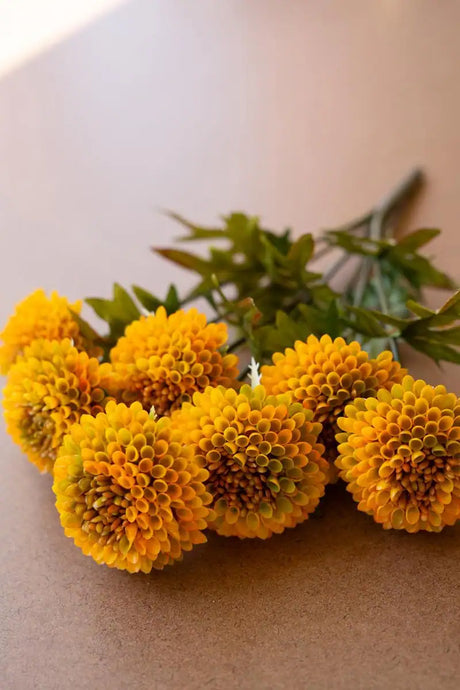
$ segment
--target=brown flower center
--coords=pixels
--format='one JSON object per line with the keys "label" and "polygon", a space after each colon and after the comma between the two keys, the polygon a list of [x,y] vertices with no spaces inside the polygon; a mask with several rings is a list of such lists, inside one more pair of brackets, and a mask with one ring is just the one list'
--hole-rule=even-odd
{"label": "brown flower center", "polygon": [[43,410],[40,406],[24,407],[24,414],[19,423],[20,432],[25,443],[35,452],[41,456],[54,461],[57,453],[57,449],[52,447],[55,430],[55,424],[48,412]]}
{"label": "brown flower center", "polygon": [[[208,467],[210,474],[208,485],[216,500],[224,497],[228,506],[257,511],[259,504],[263,501],[274,505],[275,497],[268,483],[267,468],[259,465],[251,458],[247,458],[244,467],[234,456],[222,453],[219,462]],[[276,478],[272,477],[272,482]]]}
{"label": "brown flower center", "polygon": [[125,516],[126,509],[130,506],[130,502],[122,489],[114,484],[112,478],[100,475],[92,477],[88,475],[80,480],[79,487],[85,491],[85,504],[82,504],[82,530],[90,534],[97,534],[105,544],[109,544],[120,539],[128,522]]}
{"label": "brown flower center", "polygon": [[459,465],[459,461],[445,456],[438,456],[427,450],[420,459],[409,458],[396,458],[394,462],[394,470],[389,480],[402,491],[397,503],[402,507],[406,507],[411,504],[418,506],[420,510],[428,510],[432,502],[436,500],[438,490],[448,489],[449,494],[452,489],[452,483],[455,478],[455,470]]}
{"label": "brown flower center", "polygon": [[294,460],[301,455],[301,450],[297,444],[301,441],[301,432],[291,420],[263,419],[253,425],[247,422],[245,429],[238,429],[238,422],[227,427],[222,434],[217,433],[212,436],[213,449],[208,452],[206,458],[206,466],[210,475],[206,485],[214,496],[214,500],[225,499],[228,507],[235,507],[249,511],[257,511],[262,502],[275,507],[277,496],[281,490],[295,491],[293,479],[298,478],[299,471]]}

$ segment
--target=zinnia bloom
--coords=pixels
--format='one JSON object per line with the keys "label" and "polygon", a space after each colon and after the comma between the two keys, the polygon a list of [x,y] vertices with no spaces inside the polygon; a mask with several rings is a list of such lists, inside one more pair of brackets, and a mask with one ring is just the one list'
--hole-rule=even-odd
{"label": "zinnia bloom", "polygon": [[237,357],[233,354],[224,354],[221,350],[227,340],[227,326],[222,323],[207,323],[205,315],[193,308],[188,311],[180,310],[169,316],[163,307],[159,307],[155,314],[140,318],[128,326],[125,332],[111,352],[114,373],[125,402],[140,400],[147,411],[153,406],[159,415],[164,415],[176,408],[184,401],[189,400],[194,392],[203,390],[209,385],[215,386],[219,384],[226,386],[236,385],[237,367]]}
{"label": "zinnia bloom", "polygon": [[330,336],[324,335],[319,339],[311,334],[306,342],[296,341],[294,348],[287,348],[284,353],[275,353],[272,358],[274,364],[262,367],[262,383],[271,394],[289,393],[292,401],[301,402],[304,407],[313,411],[314,420],[322,423],[323,429],[320,439],[326,449],[326,456],[331,463],[337,458],[337,447],[335,436],[338,430],[337,419],[343,412],[345,405],[357,397],[374,396],[379,388],[390,388],[393,383],[400,382],[407,371],[394,361],[391,352],[385,350],[375,359],[370,358],[367,352],[363,351],[359,343],[355,341],[348,343],[341,337],[332,340]]}
{"label": "zinnia bloom", "polygon": [[192,449],[184,445],[180,430],[171,428],[169,418],[153,419],[137,401],[129,407],[112,401],[107,404],[105,412],[93,417],[85,415],[71,429],[64,442],[55,465],[53,489],[57,497],[56,504],[66,535],[74,539],[85,555],[90,555],[98,563],[134,572],[150,572],[152,568],[160,569],[182,558],[182,552],[190,550],[193,545],[207,541],[202,531],[206,527],[207,505],[211,499],[203,484],[209,473],[194,462]]}
{"label": "zinnia bloom", "polygon": [[453,525],[460,517],[460,400],[441,385],[434,387],[406,375],[401,384],[394,385],[390,391],[380,389],[376,397],[356,400],[345,408],[345,416],[337,421],[344,433],[338,433],[339,453],[336,464],[360,510],[369,514],[385,528],[406,529],[409,533],[421,530],[440,532],[445,525]]}
{"label": "zinnia bloom", "polygon": [[84,350],[84,343],[77,323],[74,319],[71,312],[79,313],[81,309],[81,300],[71,304],[65,297],[59,296],[57,292],[52,292],[51,297],[48,298],[43,290],[38,289],[18,304],[14,313],[10,318],[0,337],[4,344],[0,346],[0,373],[6,374],[10,366],[31,342],[37,339],[59,340],[70,337],[79,350]]}
{"label": "zinnia bloom", "polygon": [[38,468],[42,471],[52,471],[57,452],[63,438],[73,423],[77,422],[83,413],[94,414],[102,410],[107,397],[105,381],[109,375],[110,364],[100,364],[96,358],[90,358],[87,353],[78,351],[68,338],[60,341],[35,340],[26,348],[24,352],[10,368],[3,398],[4,413],[9,433]]}
{"label": "zinnia bloom", "polygon": [[213,498],[213,512],[209,519],[209,527],[224,536],[253,537],[266,538],[304,521],[315,508],[324,493],[329,464],[322,457],[323,447],[316,441],[322,425],[312,422],[312,413],[298,404],[289,404],[289,396],[267,396],[263,386],[251,387],[245,384],[239,392],[222,387],[208,388],[202,393],[195,393],[192,403],[186,403],[172,417],[173,424],[184,431],[188,442],[195,450],[195,459],[210,473],[205,485]]}

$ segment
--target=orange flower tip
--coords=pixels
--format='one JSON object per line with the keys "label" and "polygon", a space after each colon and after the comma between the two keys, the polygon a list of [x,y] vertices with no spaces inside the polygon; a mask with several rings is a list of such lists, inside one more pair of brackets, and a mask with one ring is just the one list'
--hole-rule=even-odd
{"label": "orange flower tip", "polygon": [[80,332],[79,326],[73,315],[80,313],[82,304],[80,300],[71,304],[66,297],[60,296],[55,290],[48,298],[43,289],[38,289],[27,297],[16,306],[15,312],[8,321],[4,329],[0,334],[0,340],[4,342],[0,346],[0,373],[6,374],[16,359],[33,340],[38,339],[59,340],[70,337],[78,350],[88,350],[90,354],[97,355],[101,353],[86,341]]}
{"label": "orange flower tip", "polygon": [[159,307],[154,315],[143,316],[129,325],[110,353],[114,371],[114,377],[125,403],[140,400],[147,411],[154,406],[158,415],[165,416],[191,398],[196,391],[201,391],[210,385],[238,386],[237,356],[223,351],[228,337],[226,324],[222,323],[207,323],[205,315],[192,308],[188,311],[180,310],[168,316],[163,306]]}
{"label": "orange flower tip", "polygon": [[64,436],[83,414],[96,414],[102,410],[108,398],[106,382],[110,376],[110,364],[100,364],[96,358],[90,358],[86,352],[79,352],[68,338],[59,341],[35,340],[30,345],[25,347],[24,352],[10,368],[3,396],[4,415],[9,433],[36,466],[42,471],[52,471],[57,452]]}
{"label": "orange flower tip", "polygon": [[337,436],[339,454],[335,464],[360,510],[369,514],[386,529],[403,529],[409,532],[427,531],[438,532],[460,519],[460,399],[441,385],[434,387],[421,380],[415,380],[410,376],[405,376],[401,383],[395,384],[390,390],[380,389],[375,397],[355,399],[345,410],[345,415],[339,422],[340,431]]}
{"label": "orange flower tip", "polygon": [[283,393],[289,395],[292,401],[300,402],[305,408],[313,411],[315,420],[323,423],[323,431],[320,440],[325,446],[327,459],[331,462],[331,480],[337,475],[332,464],[337,456],[337,447],[335,436],[338,430],[337,419],[343,414],[345,407],[357,397],[374,396],[380,388],[389,389],[395,383],[400,383],[407,372],[399,363],[393,360],[391,352],[385,350],[376,358],[372,358],[363,350],[358,342],[347,342],[340,337],[333,340],[328,334],[318,338],[311,334],[305,342],[296,341],[294,347],[273,355],[273,365],[263,365],[261,381],[269,393],[276,395]]}
{"label": "orange flower tip", "polygon": [[239,391],[220,386],[195,393],[191,403],[186,403],[171,416],[172,426],[182,431],[199,465],[207,471],[208,477],[204,483],[212,499],[208,521],[210,528],[222,535],[244,538],[268,538],[274,533],[279,533],[304,521],[315,508],[324,492],[328,477],[328,463],[322,456],[323,447],[317,442],[322,426],[313,420],[313,413],[298,403],[293,403],[288,395],[268,395],[262,385],[256,386],[243,385]]}
{"label": "orange flower tip", "polygon": [[105,411],[94,417],[84,415],[78,424],[74,424],[65,438],[55,464],[53,490],[56,495],[56,505],[64,531],[86,555],[90,555],[97,563],[132,572],[149,572],[181,560],[183,553],[206,541],[203,531],[206,527],[211,497],[203,484],[209,474],[195,462],[191,449],[184,444],[181,431],[172,427],[168,418],[153,419],[138,401],[128,406],[110,400]]}

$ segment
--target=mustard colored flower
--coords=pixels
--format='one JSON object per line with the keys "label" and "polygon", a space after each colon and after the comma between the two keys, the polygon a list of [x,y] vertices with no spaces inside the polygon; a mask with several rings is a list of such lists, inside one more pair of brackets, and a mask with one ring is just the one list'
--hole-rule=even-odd
{"label": "mustard colored flower", "polygon": [[203,482],[209,475],[194,462],[192,449],[184,445],[181,430],[171,428],[169,418],[153,419],[138,401],[129,406],[112,401],[107,404],[105,412],[93,417],[84,415],[65,438],[55,466],[53,489],[57,497],[56,504],[66,535],[72,538],[85,555],[90,555],[98,563],[133,572],[150,572],[152,568],[159,569],[182,558],[182,552],[190,550],[193,545],[207,541],[203,533],[209,511],[207,506],[212,497],[206,492]]}
{"label": "mustard colored flower", "polygon": [[37,340],[32,342],[10,368],[6,386],[3,393],[3,405],[8,431],[34,464],[42,471],[52,471],[57,452],[63,438],[73,423],[77,422],[83,413],[94,414],[102,410],[106,399],[106,383],[110,370],[110,364],[100,364],[96,358],[91,358],[84,352],[79,352],[67,338],[60,341]]}
{"label": "mustard colored flower", "polygon": [[193,403],[187,403],[171,417],[173,424],[184,431],[189,444],[195,449],[195,459],[210,473],[205,485],[213,498],[209,527],[219,534],[229,536],[267,538],[305,520],[316,507],[324,491],[327,480],[328,464],[322,457],[323,447],[316,441],[322,425],[312,422],[312,413],[298,404],[289,404],[289,396],[267,396],[263,386],[251,387],[245,384],[239,392],[219,386],[193,395]]}
{"label": "mustard colored flower", "polygon": [[343,433],[338,433],[339,453],[336,464],[360,510],[369,514],[385,528],[406,529],[409,533],[421,530],[440,532],[445,525],[453,525],[460,517],[460,399],[441,385],[434,387],[406,375],[401,384],[395,384],[390,390],[379,390],[376,397],[364,399],[359,398],[345,408],[345,416],[337,421]]}
{"label": "mustard colored flower", "polygon": [[289,393],[293,401],[301,402],[304,407],[313,411],[315,420],[323,423],[323,431],[319,439],[326,449],[326,457],[332,463],[337,456],[337,446],[335,436],[338,430],[337,419],[343,412],[345,405],[358,396],[365,397],[374,395],[380,387],[388,388],[395,383],[400,382],[407,371],[392,359],[392,354],[388,351],[384,351],[375,359],[370,358],[367,352],[363,351],[359,343],[355,341],[348,343],[341,337],[332,340],[330,336],[324,335],[319,339],[311,334],[306,342],[296,341],[294,347],[273,355],[273,364],[262,367],[262,383],[271,394]]}
{"label": "mustard colored flower", "polygon": [[188,311],[180,310],[169,316],[163,307],[159,307],[155,314],[140,318],[128,326],[125,332],[111,352],[111,359],[116,377],[125,402],[140,400],[147,411],[154,405],[156,413],[163,416],[176,408],[184,401],[189,400],[194,392],[203,390],[209,385],[215,386],[219,384],[226,386],[236,385],[237,367],[237,357],[233,354],[225,354],[220,351],[227,341],[227,326],[222,323],[207,323],[205,315],[193,308]]}
{"label": "mustard colored flower", "polygon": [[6,374],[10,366],[31,342],[37,339],[60,340],[64,338],[70,338],[74,341],[74,345],[80,350],[84,350],[84,341],[77,324],[72,315],[71,310],[77,313],[81,311],[81,300],[72,304],[68,302],[67,298],[60,296],[54,291],[48,299],[43,289],[38,289],[18,304],[14,313],[9,320],[0,336],[3,343],[0,347],[0,373]]}

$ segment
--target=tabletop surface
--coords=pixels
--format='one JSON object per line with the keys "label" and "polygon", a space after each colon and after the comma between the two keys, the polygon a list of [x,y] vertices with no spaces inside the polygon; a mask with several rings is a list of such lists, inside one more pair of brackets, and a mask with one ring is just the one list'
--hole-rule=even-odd
{"label": "tabletop surface", "polygon": [[2,520],[3,541],[0,577],[2,584],[1,634],[4,651],[3,687],[15,689],[101,688],[153,690],[166,688],[215,689],[353,688],[366,690],[390,688],[455,690],[458,686],[460,627],[458,566],[460,555],[460,524],[439,534],[386,532],[357,510],[342,485],[330,487],[315,516],[296,528],[266,541],[228,539],[210,535],[208,543],[195,548],[181,563],[150,575],[131,575],[98,565],[83,555],[61,531],[48,476],[41,476],[1,431]]}

